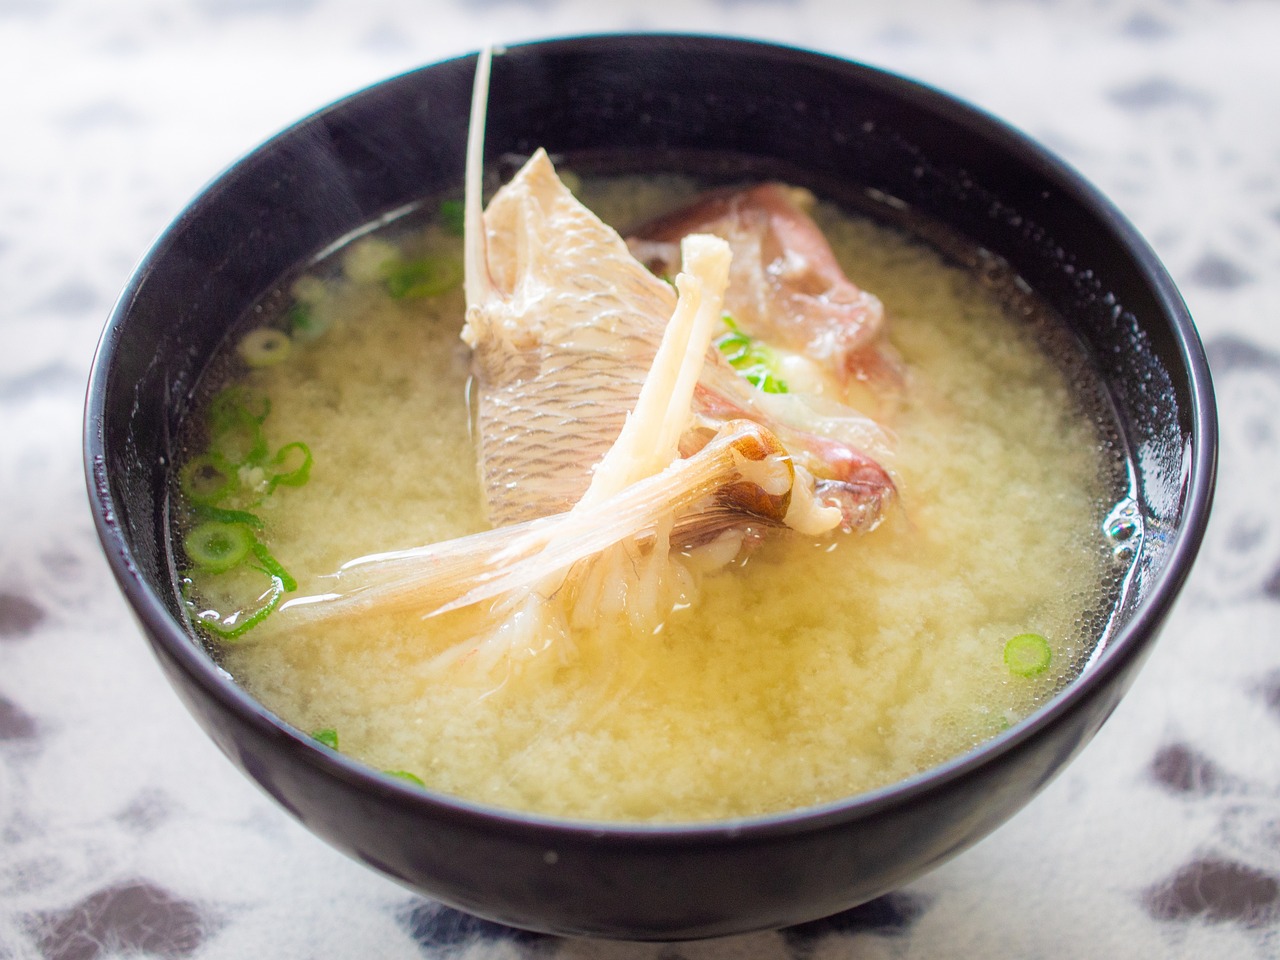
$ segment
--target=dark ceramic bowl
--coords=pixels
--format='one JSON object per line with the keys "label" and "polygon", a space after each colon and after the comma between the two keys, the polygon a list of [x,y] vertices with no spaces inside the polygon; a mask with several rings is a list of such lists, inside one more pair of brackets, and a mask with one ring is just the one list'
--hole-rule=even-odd
{"label": "dark ceramic bowl", "polygon": [[927,87],[857,64],[792,49],[726,39],[619,35],[514,46],[494,62],[487,154],[491,159],[534,149],[634,168],[732,155],[824,185],[839,184],[941,222],[1002,257],[1068,320],[1107,385],[1128,451],[1147,536],[1113,635],[1076,681],[1035,715],[975,751],[893,786],[822,807],[734,822],[651,826],[567,822],[497,810],[422,791],[328,751],[265,710],[214,664],[183,618],[166,533],[170,443],[197,379],[232,323],[287,272],[360,225],[422,196],[459,188],[475,59],[469,57],[434,65],[372,87],[299,123],[231,167],[185,210],[144,259],[106,326],[89,384],[85,445],[90,499],[106,554],[169,679],[199,722],[234,763],[315,833],[372,868],[456,907],[508,924],[557,933],[640,939],[696,938],[783,926],[834,913],[885,893],[965,849],[1018,811],[1095,734],[1130,684],[1187,575],[1208,517],[1215,472],[1216,430],[1209,374],[1198,336],[1175,288],[1147,244],[1098,192],[1040,146],[985,114]]}

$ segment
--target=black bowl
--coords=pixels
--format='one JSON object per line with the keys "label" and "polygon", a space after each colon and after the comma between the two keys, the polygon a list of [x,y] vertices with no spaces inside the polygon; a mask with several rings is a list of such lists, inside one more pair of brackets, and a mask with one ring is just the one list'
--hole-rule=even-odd
{"label": "black bowl", "polygon": [[1131,463],[1147,536],[1112,636],[1076,681],[1031,718],[967,755],[890,787],[821,807],[734,822],[647,826],[569,822],[487,808],[408,786],[321,747],[261,707],[215,664],[183,619],[167,537],[167,478],[176,426],[202,370],[234,321],[283,275],[356,227],[420,197],[459,188],[475,57],[434,65],[379,84],[300,122],[229,169],[186,209],[145,258],[106,325],[88,389],[85,452],[91,503],[108,560],[172,684],[206,731],[234,762],[312,831],[372,868],[456,907],[508,924],[556,933],[662,940],[713,936],[792,924],[847,909],[901,885],[974,843],[1017,811],[1093,736],[1127,689],[1184,581],[1206,527],[1215,475],[1216,423],[1206,359],[1184,304],[1152,251],[1101,194],[1043,148],[992,118],[933,89],[857,64],[787,48],[727,39],[646,35],[572,39],[512,47],[494,63],[487,138],[489,158],[533,150],[638,167],[726,156],[799,172],[815,184],[844,184],[949,226],[1004,259],[1069,321],[1108,388]]}

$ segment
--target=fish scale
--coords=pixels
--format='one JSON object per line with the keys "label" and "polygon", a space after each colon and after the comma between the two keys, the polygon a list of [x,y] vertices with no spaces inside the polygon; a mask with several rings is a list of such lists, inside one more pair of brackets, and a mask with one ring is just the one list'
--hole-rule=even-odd
{"label": "fish scale", "polygon": [[592,469],[616,439],[629,411],[633,408],[676,300],[674,290],[635,261],[621,237],[577,201],[556,175],[548,156],[540,150],[492,200],[484,214],[488,295],[470,306],[464,338],[473,348],[472,366],[480,472],[490,522],[501,526],[565,510],[581,497],[590,483]]}

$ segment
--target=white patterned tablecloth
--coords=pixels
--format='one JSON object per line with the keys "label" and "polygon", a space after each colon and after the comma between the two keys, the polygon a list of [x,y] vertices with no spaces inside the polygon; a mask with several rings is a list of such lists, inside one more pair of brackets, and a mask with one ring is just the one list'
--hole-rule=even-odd
{"label": "white patterned tablecloth", "polygon": [[[904,0],[891,4],[811,0],[184,0],[0,0],[0,960],[96,960],[138,956],[203,960],[436,957],[853,960],[876,958],[1280,958],[1280,257],[1280,4],[1263,0]],[[210,177],[279,128],[329,101],[385,76],[492,42],[615,30],[680,30],[761,37],[840,54],[925,80],[979,104],[1051,146],[1106,191],[1150,239],[1184,292],[1208,345],[1222,409],[1222,456],[1218,503],[1200,563],[1143,675],[1089,750],[1024,811],[989,839],[903,890],[845,914],[798,928],[701,943],[663,946],[563,940],[511,931],[420,900],[332,851],[274,807],[217,753],[166,686],[100,556],[84,494],[79,439],[84,385],[95,341],[112,302],[147,244]]]}

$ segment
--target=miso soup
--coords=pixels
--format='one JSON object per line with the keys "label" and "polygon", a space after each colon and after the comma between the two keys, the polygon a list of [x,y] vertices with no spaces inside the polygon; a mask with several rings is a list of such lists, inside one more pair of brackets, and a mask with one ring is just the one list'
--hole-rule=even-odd
{"label": "miso soup", "polygon": [[[279,600],[329,592],[329,575],[353,557],[460,537],[486,528],[467,399],[468,348],[458,339],[465,309],[455,209],[434,203],[368,231],[327,254],[268,297],[239,325],[208,375],[189,421],[186,464],[175,474],[175,548],[192,622],[221,662],[252,695],[291,724],[373,767],[406,775],[431,789],[499,807],[569,818],[606,821],[691,821],[751,816],[829,802],[901,780],[973,747],[1029,715],[1076,675],[1105,634],[1140,536],[1117,548],[1104,534],[1104,521],[1126,495],[1126,474],[1102,393],[1063,326],[994,264],[945,254],[899,227],[821,201],[813,213],[850,278],[885,302],[890,344],[902,360],[903,387],[872,414],[892,433],[896,499],[874,530],[811,539],[784,531],[702,581],[695,601],[672,611],[651,635],[636,636],[607,624],[550,653],[542,669],[474,673],[439,668],[434,657],[479,629],[482,612],[467,608],[431,618],[405,613],[304,624],[280,613]],[[575,179],[578,196],[608,223],[622,226],[670,207],[696,190],[692,180],[673,176]]]}

